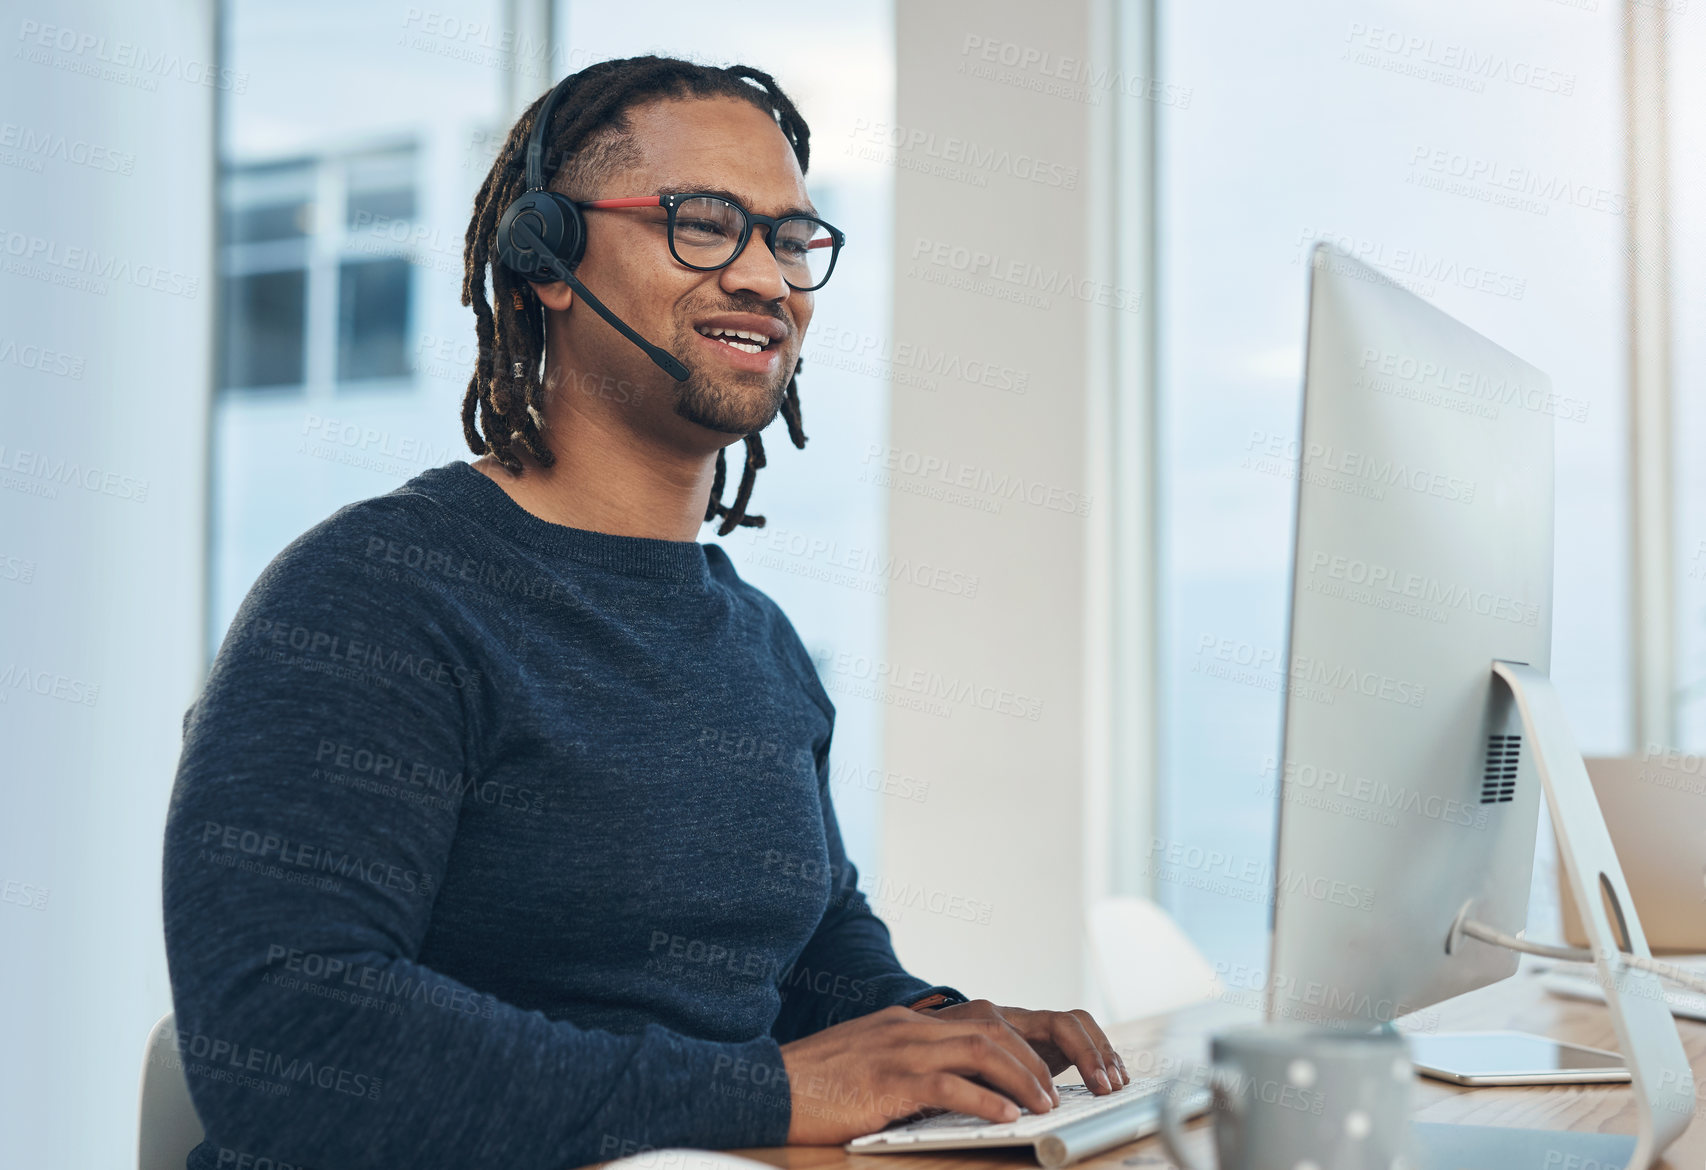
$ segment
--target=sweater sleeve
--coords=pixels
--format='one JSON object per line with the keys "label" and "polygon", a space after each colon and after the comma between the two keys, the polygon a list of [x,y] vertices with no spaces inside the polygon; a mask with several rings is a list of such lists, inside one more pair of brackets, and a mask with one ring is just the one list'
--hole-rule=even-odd
{"label": "sweater sleeve", "polygon": [[311,1166],[396,1165],[422,1169],[498,1165],[517,1170],[571,1167],[653,1146],[747,1147],[783,1144],[791,1121],[788,1083],[776,1039],[710,1043],[652,1025],[633,1035],[586,1029],[508,1004],[417,962],[460,818],[457,801],[414,803],[319,766],[342,752],[430,764],[473,777],[478,773],[484,680],[473,637],[457,635],[457,610],[424,589],[366,578],[347,549],[361,534],[334,535],[348,509],[296,540],[268,567],[240,607],[198,699],[189,710],[166,828],[163,862],[164,926],[181,1061],[207,1139],[198,1156],[216,1147]]}
{"label": "sweater sleeve", "polygon": [[[873,911],[858,884],[858,870],[845,854],[829,786],[828,741],[816,755],[818,782],[828,854],[829,901],[821,921],[796,962],[781,980],[781,1008],[771,1034],[782,1044],[895,1004],[910,1004],[935,992],[965,998],[952,987],[931,984],[907,972],[895,956],[887,926]],[[834,706],[828,706],[832,724]],[[826,694],[819,703],[830,704]]]}

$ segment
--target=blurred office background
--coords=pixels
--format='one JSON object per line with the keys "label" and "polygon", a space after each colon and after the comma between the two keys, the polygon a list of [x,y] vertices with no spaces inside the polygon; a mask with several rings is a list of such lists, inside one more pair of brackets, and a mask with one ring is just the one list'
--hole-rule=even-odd
{"label": "blurred office background", "polygon": [[[250,583],[286,543],[337,508],[469,453],[457,417],[473,355],[472,313],[458,303],[470,202],[517,112],[562,75],[599,59],[653,51],[770,71],[811,123],[813,201],[850,239],[803,349],[804,452],[773,428],[753,503],[770,525],[717,539],[798,626],[838,707],[831,791],[862,884],[913,970],[1006,1003],[1094,1005],[1081,925],[1088,905],[1111,893],[1153,897],[1222,969],[1263,962],[1283,670],[1216,671],[1216,662],[1278,663],[1283,655],[1294,483],[1263,456],[1298,435],[1306,252],[1317,239],[1368,261],[1543,369],[1584,411],[1559,423],[1553,672],[1588,754],[1706,748],[1706,464],[1692,454],[1706,447],[1706,20],[1700,0],[1527,0],[1192,6],[1179,0],[856,2],[800,8],[531,0],[41,3],[11,4],[0,183],[0,708],[9,814],[0,818],[1,1125],[10,1165],[85,1167],[129,1159],[141,1042],[170,1002],[159,925],[159,844],[184,714]],[[1533,918],[1539,933],[1557,912],[1543,833]]]}

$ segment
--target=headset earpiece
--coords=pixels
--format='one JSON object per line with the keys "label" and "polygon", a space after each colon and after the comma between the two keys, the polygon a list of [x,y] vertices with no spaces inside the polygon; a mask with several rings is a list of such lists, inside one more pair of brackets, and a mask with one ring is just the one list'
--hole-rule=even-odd
{"label": "headset earpiece", "polygon": [[518,221],[523,222],[543,246],[543,250],[572,271],[584,251],[585,241],[584,222],[580,211],[572,201],[558,193],[549,191],[528,191],[513,202],[501,218],[496,232],[499,261],[522,276],[543,283],[558,279],[538,251],[516,236],[514,229]]}
{"label": "headset earpiece", "polygon": [[[525,156],[525,192],[508,207],[500,219],[496,235],[498,262],[527,278],[542,283],[559,278],[549,270],[548,258],[554,258],[572,272],[585,248],[585,231],[581,213],[571,200],[547,190],[544,170],[545,136],[554,111],[575,76],[571,74],[555,85],[541,106],[530,134]],[[518,220],[523,222],[543,247],[537,248],[516,236],[514,229]]]}

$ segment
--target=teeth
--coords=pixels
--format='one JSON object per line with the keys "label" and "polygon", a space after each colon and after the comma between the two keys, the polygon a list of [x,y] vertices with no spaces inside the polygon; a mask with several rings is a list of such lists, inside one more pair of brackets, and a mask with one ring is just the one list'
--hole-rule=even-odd
{"label": "teeth", "polygon": [[761,352],[771,339],[766,334],[720,327],[698,330],[704,335],[721,341],[744,352],[753,353]]}

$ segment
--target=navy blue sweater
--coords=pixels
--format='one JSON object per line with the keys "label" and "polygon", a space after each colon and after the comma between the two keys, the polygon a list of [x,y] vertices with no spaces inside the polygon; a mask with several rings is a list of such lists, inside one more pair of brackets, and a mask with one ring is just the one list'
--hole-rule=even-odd
{"label": "navy blue sweater", "polygon": [[273,1160],[278,1166],[557,1169],[657,1146],[760,1147],[785,1142],[792,1109],[779,1044],[939,989],[904,972],[844,853],[826,782],[834,709],[796,632],[772,599],[742,580],[718,545],[610,535],[556,525],[529,514],[468,463],[451,462],[381,496],[344,507],[294,541],[262,572],[238,612],[190,711],[164,839],[164,924],[181,1059],[208,1138],[188,1161],[192,1170]]}

